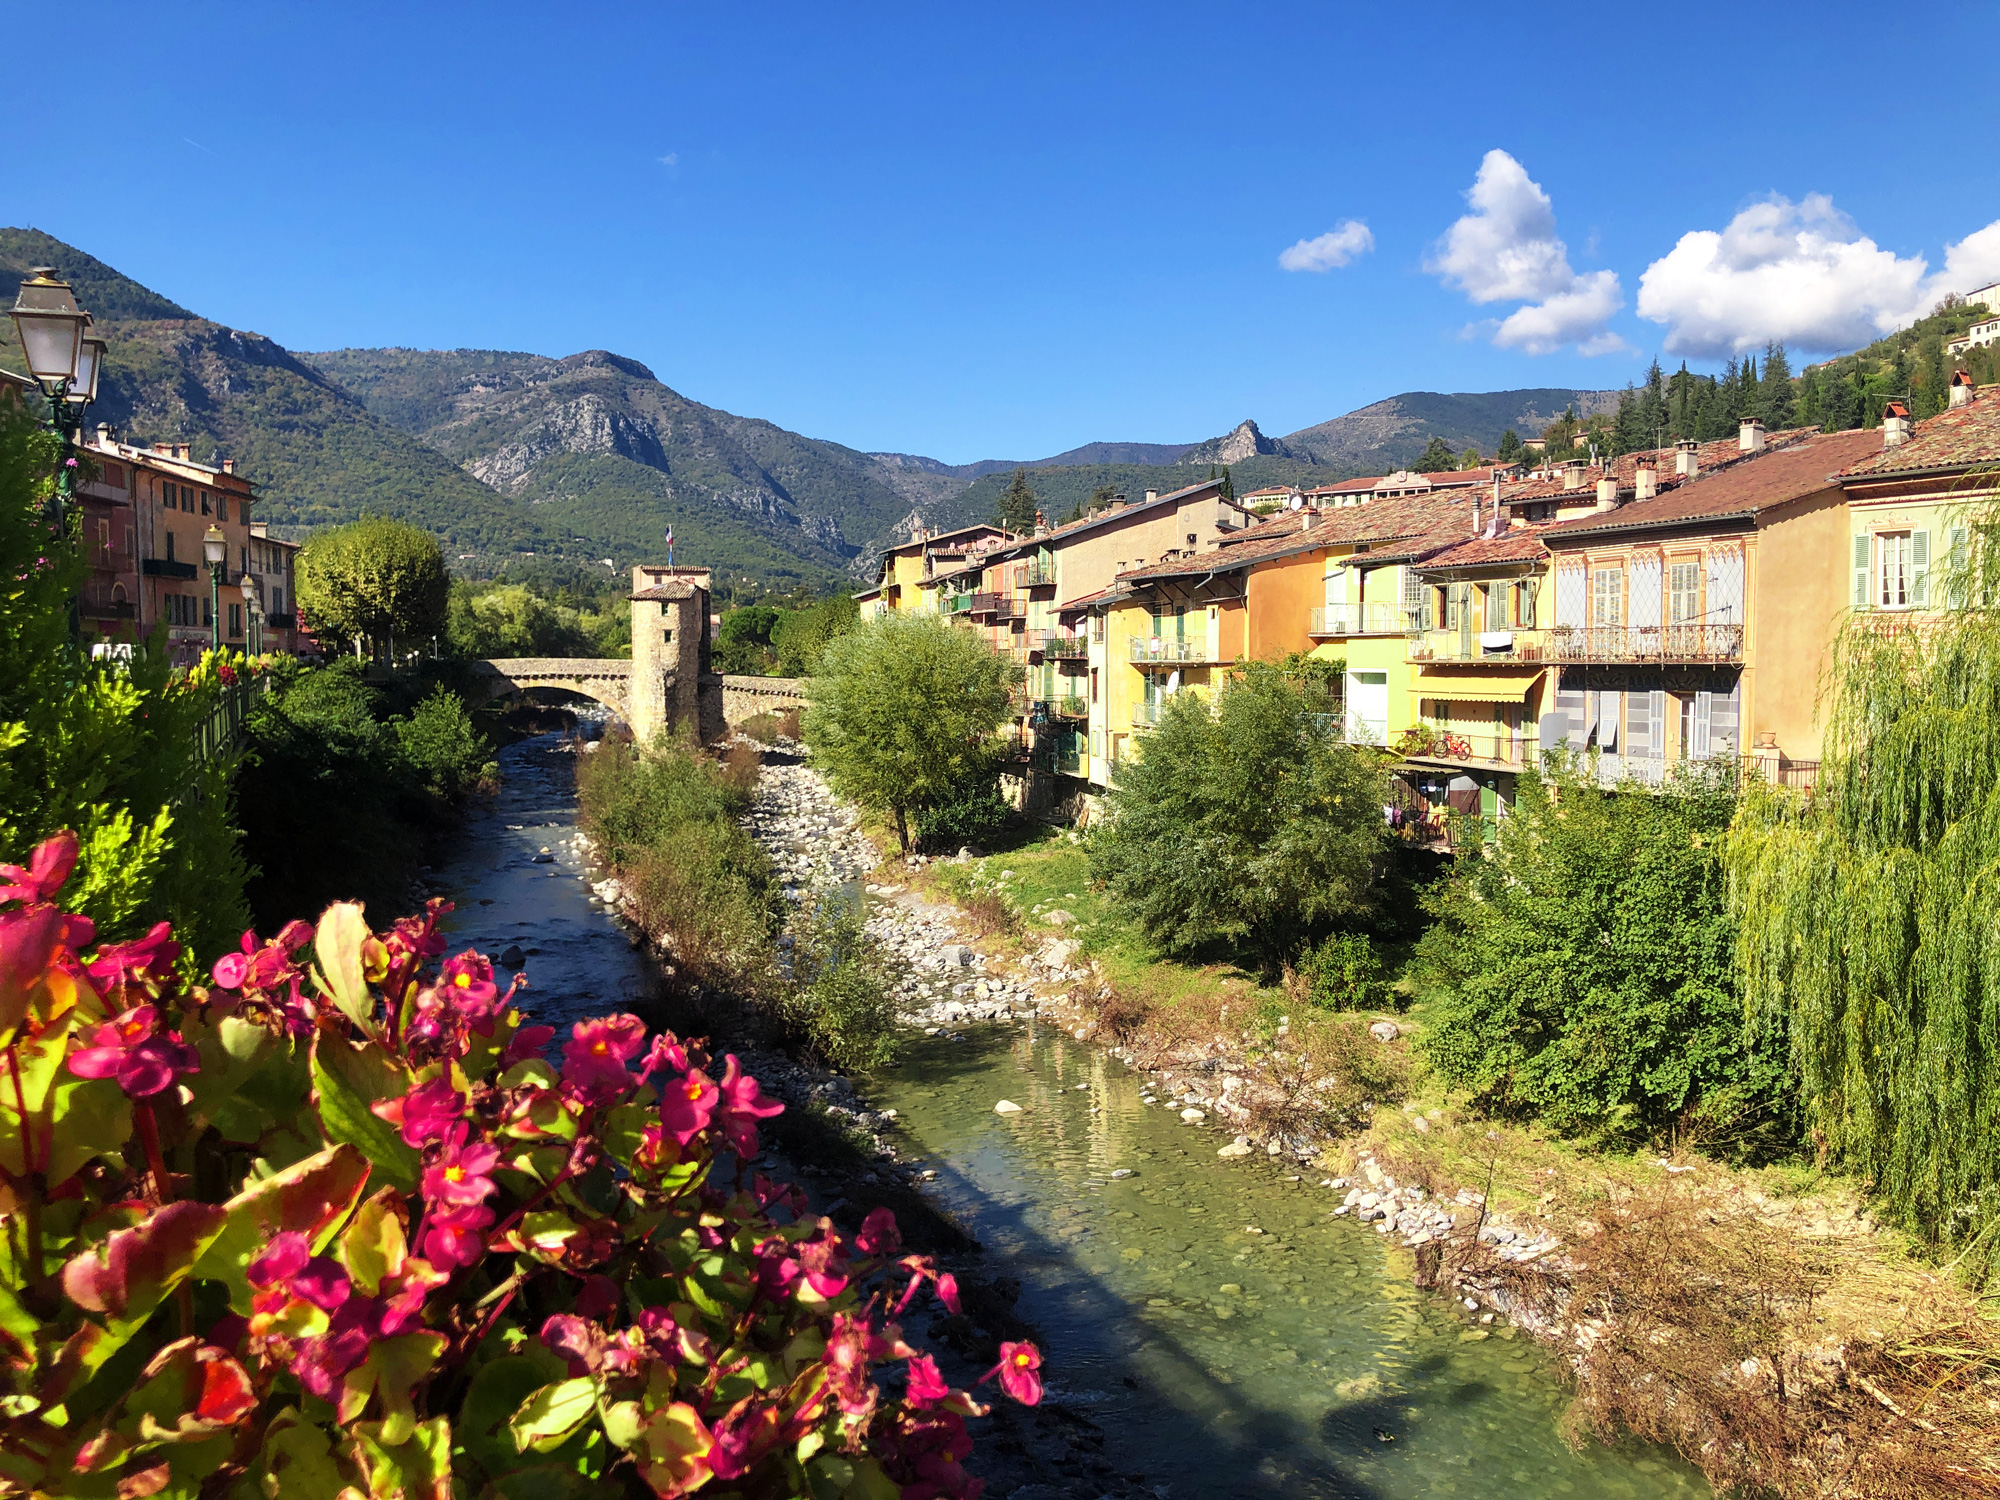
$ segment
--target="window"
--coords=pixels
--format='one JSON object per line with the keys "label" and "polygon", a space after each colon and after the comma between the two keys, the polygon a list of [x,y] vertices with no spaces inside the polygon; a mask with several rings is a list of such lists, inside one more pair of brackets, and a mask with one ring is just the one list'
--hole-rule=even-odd
{"label": "window", "polygon": [[1877,575],[1876,604],[1883,608],[1908,608],[1911,602],[1911,534],[1907,532],[1879,534],[1876,539],[1877,555]]}
{"label": "window", "polygon": [[205,596],[201,601],[202,616],[201,623],[204,628],[213,628],[214,622],[214,600]]}
{"label": "window", "polygon": [[1622,570],[1617,568],[1595,569],[1591,574],[1591,624],[1595,627],[1616,627],[1624,624],[1624,576]]}
{"label": "window", "polygon": [[101,480],[107,486],[120,489],[126,488],[125,472],[121,465],[106,462],[102,467]]}
{"label": "window", "polygon": [[1671,565],[1669,575],[1668,623],[1673,624],[1692,622],[1700,616],[1700,590],[1701,568],[1698,562],[1678,562]]}
{"label": "window", "polygon": [[187,513],[193,513],[195,508],[195,492],[193,488],[182,484],[179,488],[180,500],[180,508]]}
{"label": "window", "polygon": [[274,588],[272,592],[272,613],[281,614],[285,612],[283,588]]}
{"label": "window", "polygon": [[242,605],[233,603],[228,606],[228,634],[233,638],[242,636]]}
{"label": "window", "polygon": [[206,490],[200,492],[200,502],[201,514],[206,515],[211,515],[210,496]]}
{"label": "window", "polygon": [[165,560],[169,562],[176,561],[176,540],[175,535],[171,530],[165,533]]}
{"label": "window", "polygon": [[1099,669],[1093,666],[1089,672],[1089,681],[1090,701],[1094,706],[1099,700]]}

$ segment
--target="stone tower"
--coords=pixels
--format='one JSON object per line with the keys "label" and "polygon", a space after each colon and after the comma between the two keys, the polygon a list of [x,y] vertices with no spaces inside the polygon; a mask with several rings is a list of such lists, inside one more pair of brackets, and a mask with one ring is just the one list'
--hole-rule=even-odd
{"label": "stone tower", "polygon": [[662,731],[691,726],[703,744],[719,738],[725,733],[721,677],[710,670],[710,572],[706,569],[637,565],[633,570],[631,633],[632,665],[629,705],[630,727],[637,743],[646,744]]}

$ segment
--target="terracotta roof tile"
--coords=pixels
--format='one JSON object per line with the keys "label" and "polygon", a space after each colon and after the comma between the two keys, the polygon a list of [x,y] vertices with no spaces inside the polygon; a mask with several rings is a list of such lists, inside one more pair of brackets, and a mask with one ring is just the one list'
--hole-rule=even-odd
{"label": "terracotta roof tile", "polygon": [[1490,538],[1472,538],[1454,544],[1424,559],[1422,565],[1423,570],[1518,562],[1533,562],[1547,554],[1538,534],[1542,527],[1505,530]]}
{"label": "terracotta roof tile", "polygon": [[1894,449],[1881,449],[1879,429],[1865,434],[1874,440],[1875,453],[1858,456],[1842,473],[1844,477],[1866,478],[1960,468],[2000,461],[2000,393],[1989,389],[1967,404],[1921,421],[1909,441]]}

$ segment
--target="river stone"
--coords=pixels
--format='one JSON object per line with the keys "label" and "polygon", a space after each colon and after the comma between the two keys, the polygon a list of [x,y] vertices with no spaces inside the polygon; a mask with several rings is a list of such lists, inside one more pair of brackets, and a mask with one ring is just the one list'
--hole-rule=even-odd
{"label": "river stone", "polygon": [[1197,1125],[1203,1123],[1206,1118],[1204,1111],[1190,1107],[1181,1111],[1180,1117],[1186,1124]]}
{"label": "river stone", "polygon": [[500,956],[501,965],[510,970],[518,970],[526,963],[526,955],[518,945],[510,945]]}
{"label": "river stone", "polygon": [[1003,1098],[994,1105],[995,1112],[1004,1115],[1009,1115],[1023,1112],[1023,1107],[1012,1101]]}
{"label": "river stone", "polygon": [[1396,1023],[1385,1020],[1370,1024],[1369,1033],[1374,1040],[1385,1043],[1397,1040],[1401,1033]]}
{"label": "river stone", "polygon": [[1240,1158],[1250,1156],[1252,1149],[1246,1138],[1239,1137],[1236,1141],[1222,1147],[1217,1152],[1218,1156],[1224,1158]]}

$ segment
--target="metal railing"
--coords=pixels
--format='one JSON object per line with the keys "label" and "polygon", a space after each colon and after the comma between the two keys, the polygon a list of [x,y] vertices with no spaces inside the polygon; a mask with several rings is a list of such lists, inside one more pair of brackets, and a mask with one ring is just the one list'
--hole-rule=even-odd
{"label": "metal railing", "polygon": [[1166,699],[1149,702],[1143,700],[1133,703],[1131,711],[1131,722],[1134,727],[1141,728],[1155,727],[1160,721],[1165,707]]}
{"label": "metal railing", "polygon": [[942,609],[945,614],[960,614],[972,612],[977,595],[971,594],[952,594],[943,596]]}
{"label": "metal railing", "polygon": [[1087,718],[1089,707],[1087,700],[1079,695],[1068,695],[1051,699],[1052,712],[1058,716],[1074,718]]}
{"label": "metal railing", "polygon": [[1045,656],[1052,659],[1083,659],[1087,657],[1088,644],[1084,637],[1053,634],[1044,642],[1043,651]]}
{"label": "metal railing", "polygon": [[1743,660],[1743,625],[1702,623],[1659,626],[1557,627],[1547,633],[1544,647],[1547,659],[1562,662],[1734,662]]}
{"label": "metal railing", "polygon": [[1440,760],[1490,766],[1524,767],[1536,764],[1539,753],[1539,736],[1532,732],[1479,735],[1434,730],[1427,736],[1407,732],[1394,747],[1407,758],[1421,760]]}
{"label": "metal railing", "polygon": [[122,620],[136,618],[135,601],[114,597],[108,589],[87,589],[79,595],[79,613],[85,618],[101,620]]}
{"label": "metal railing", "polygon": [[235,745],[240,739],[248,712],[270,687],[269,677],[258,677],[223,686],[215,706],[193,732],[193,754],[196,765],[202,765]]}
{"label": "metal railing", "polygon": [[1489,632],[1474,632],[1467,636],[1456,630],[1429,630],[1410,635],[1406,658],[1413,662],[1512,662],[1539,663],[1545,660],[1546,643],[1543,632],[1524,628]]}
{"label": "metal railing", "polygon": [[1406,633],[1410,627],[1409,614],[1399,606],[1376,603],[1320,606],[1311,609],[1308,635],[1316,637],[1337,637],[1351,635],[1389,635]]}
{"label": "metal railing", "polygon": [[1129,661],[1135,663],[1178,664],[1211,664],[1231,659],[1210,647],[1207,641],[1201,638],[1187,639],[1157,636],[1132,636],[1128,642]]}
{"label": "metal railing", "polygon": [[966,610],[973,614],[992,614],[1000,604],[1002,597],[999,593],[982,591],[970,595]]}
{"label": "metal railing", "polygon": [[1017,588],[1049,586],[1057,582],[1054,566],[1037,562],[1004,565],[1003,571]]}

